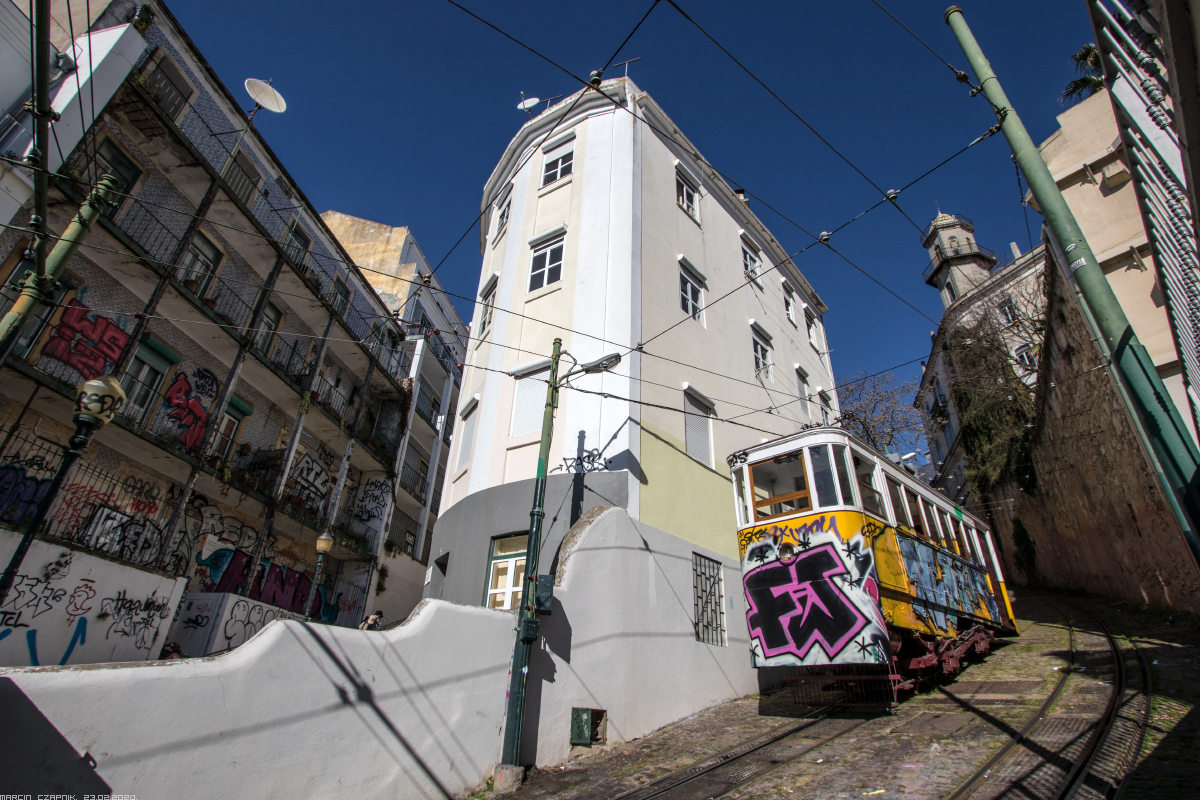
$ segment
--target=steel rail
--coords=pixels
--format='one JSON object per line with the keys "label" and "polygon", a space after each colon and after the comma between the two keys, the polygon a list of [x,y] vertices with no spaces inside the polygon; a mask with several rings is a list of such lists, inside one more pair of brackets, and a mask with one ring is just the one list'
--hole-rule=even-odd
{"label": "steel rail", "polygon": [[1137,656],[1141,668],[1142,678],[1142,692],[1144,699],[1144,710],[1140,722],[1138,736],[1128,766],[1120,783],[1111,794],[1110,800],[1120,800],[1125,794],[1141,753],[1144,746],[1145,738],[1151,719],[1153,695],[1153,677],[1145,653],[1131,636],[1124,634]]}
{"label": "steel rail", "polygon": [[1108,701],[1103,712],[1092,731],[1081,752],[1060,784],[1054,796],[1058,800],[1071,800],[1089,775],[1102,742],[1106,740],[1112,730],[1119,701],[1124,693],[1126,676],[1124,658],[1114,637],[1106,625],[1093,612],[1077,607],[1074,608],[1090,617],[1100,628],[1108,643],[1114,662],[1114,675]]}
{"label": "steel rail", "polygon": [[1007,757],[1015,748],[1028,739],[1033,730],[1043,719],[1048,711],[1065,687],[1073,671],[1076,653],[1074,628],[1069,617],[1059,608],[1066,622],[1069,635],[1069,658],[1067,668],[1062,670],[1058,682],[1050,694],[1026,723],[1002,748],[990,758],[974,773],[948,796],[945,800],[963,800],[971,795],[982,781],[989,776],[993,768]]}
{"label": "steel rail", "polygon": [[[820,709],[818,715],[799,724],[786,726],[786,730],[780,730],[761,741],[754,739],[749,741],[758,743],[744,750],[745,745],[736,745],[723,753],[668,775],[646,786],[642,786],[617,796],[612,800],[651,800],[665,795],[720,768],[737,762],[767,747],[830,718],[844,708],[837,706]],[[844,735],[866,723],[870,718],[864,718],[845,729],[817,741],[785,761],[781,761],[771,769],[812,751]],[[729,787],[723,794],[750,780],[756,779],[769,770],[765,770]]]}

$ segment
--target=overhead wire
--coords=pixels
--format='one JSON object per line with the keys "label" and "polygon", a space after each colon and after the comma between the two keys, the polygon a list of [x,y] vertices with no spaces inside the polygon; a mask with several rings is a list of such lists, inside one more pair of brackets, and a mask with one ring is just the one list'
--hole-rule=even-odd
{"label": "overhead wire", "polygon": [[892,197],[876,183],[860,168],[838,149],[770,87],[710,34],[707,30],[681,8],[675,0],[667,0],[676,11],[695,27],[731,60],[766,91],[827,147],[887,199],[891,199],[894,206],[913,226],[920,233],[923,229],[914,222]]}

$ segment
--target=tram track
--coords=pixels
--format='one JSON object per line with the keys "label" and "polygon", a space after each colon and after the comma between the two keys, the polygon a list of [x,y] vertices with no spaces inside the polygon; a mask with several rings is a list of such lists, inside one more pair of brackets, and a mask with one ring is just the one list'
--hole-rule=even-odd
{"label": "tram track", "polygon": [[[1110,687],[1104,708],[1098,716],[1090,719],[1067,713],[1050,713],[1073,677],[1081,675],[1076,663],[1081,654],[1075,625],[1064,612],[1070,636],[1070,652],[1067,665],[1050,695],[1020,730],[1003,747],[948,796],[945,800],[990,800],[1009,796],[1037,800],[1116,800],[1123,795],[1144,740],[1152,699],[1152,677],[1143,652],[1131,637],[1123,636],[1131,648],[1125,653],[1109,627],[1096,615],[1077,606],[1074,610],[1090,618],[1099,632],[1079,630],[1079,638],[1102,639],[1108,650],[1111,680],[1080,687],[1075,699],[1084,699],[1104,684]],[[1127,656],[1133,656],[1141,676],[1140,687],[1130,687]]]}
{"label": "tram track", "polygon": [[650,784],[620,795],[612,800],[712,800],[765,775],[777,767],[790,762],[834,741],[856,729],[872,719],[872,715],[844,711],[842,707],[833,706],[818,710],[813,717],[748,741],[684,769],[670,774]]}

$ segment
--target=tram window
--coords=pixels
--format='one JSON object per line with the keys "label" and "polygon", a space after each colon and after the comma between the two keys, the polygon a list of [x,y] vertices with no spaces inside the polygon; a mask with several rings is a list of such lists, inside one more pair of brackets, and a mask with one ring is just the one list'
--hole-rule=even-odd
{"label": "tram window", "polygon": [[854,495],[848,465],[848,454],[846,446],[833,445],[843,505],[857,505]]}
{"label": "tram window", "polygon": [[926,501],[921,500],[920,504],[926,520],[930,537],[934,541],[943,547],[947,547],[945,538],[942,534],[936,512],[936,507]]}
{"label": "tram window", "polygon": [[939,515],[943,533],[943,537],[946,541],[946,545],[961,555],[961,551],[949,517],[947,513],[944,509],[938,508],[937,511]]}
{"label": "tram window", "polygon": [[886,512],[882,495],[876,487],[875,480],[876,465],[873,459],[868,458],[857,452],[853,452],[852,455],[857,483],[862,501],[865,510],[882,518],[886,517]]}
{"label": "tram window", "polygon": [[805,471],[803,452],[798,451],[770,460],[751,465],[751,478],[754,488],[755,518],[759,520],[811,510],[812,504]]}
{"label": "tram window", "polygon": [[813,484],[816,491],[818,504],[823,507],[838,506],[838,499],[828,445],[821,445],[808,449],[813,471]]}
{"label": "tram window", "polygon": [[932,538],[924,523],[919,500],[913,492],[905,490],[905,496],[907,503],[908,514],[912,522],[913,529],[919,534],[927,538]]}
{"label": "tram window", "polygon": [[897,483],[889,477],[885,477],[886,482],[889,492],[889,497],[895,514],[896,524],[912,528],[912,524],[908,517],[901,489]]}
{"label": "tram window", "polygon": [[738,525],[743,525],[747,524],[745,476],[745,471],[740,468],[735,468],[733,472],[735,484]]}

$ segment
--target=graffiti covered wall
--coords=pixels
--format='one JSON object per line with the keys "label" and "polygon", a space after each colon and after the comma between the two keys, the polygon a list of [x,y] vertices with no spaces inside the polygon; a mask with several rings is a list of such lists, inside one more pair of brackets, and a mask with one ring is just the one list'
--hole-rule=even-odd
{"label": "graffiti covered wall", "polygon": [[[29,549],[13,587],[0,611],[0,666],[34,666],[142,661],[158,657],[186,580],[110,561],[36,539]],[[19,539],[16,533],[0,530],[0,559],[7,563]]]}
{"label": "graffiti covered wall", "polygon": [[167,640],[180,644],[183,656],[196,657],[237,647],[252,637],[276,619],[301,619],[302,615],[237,595],[193,592],[183,595],[179,616],[171,630]]}
{"label": "graffiti covered wall", "polygon": [[747,618],[755,667],[800,666],[846,663],[889,663],[889,640],[882,609],[871,540],[878,526],[868,522],[864,531],[864,514],[852,512],[833,512],[746,529],[739,534],[744,589],[748,605]]}
{"label": "graffiti covered wall", "polygon": [[983,570],[958,558],[946,551],[906,536],[896,537],[913,596],[909,622],[931,634],[951,637],[957,635],[959,614],[1000,621],[1001,618],[997,602]]}

